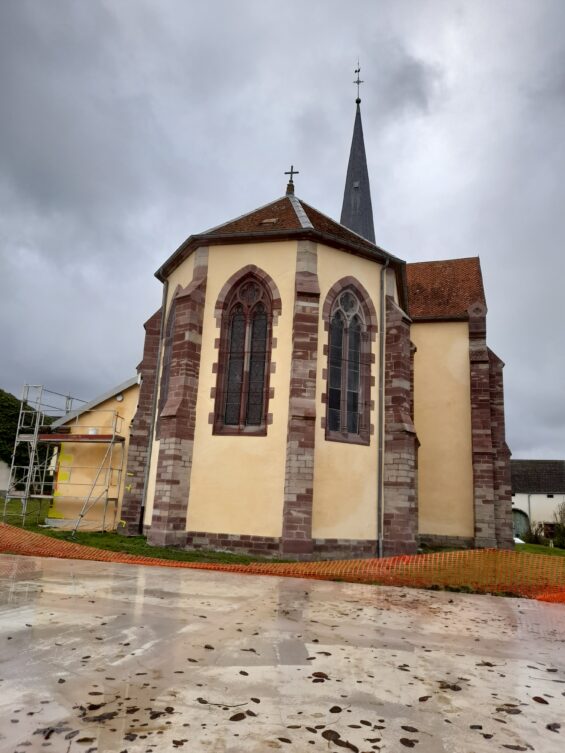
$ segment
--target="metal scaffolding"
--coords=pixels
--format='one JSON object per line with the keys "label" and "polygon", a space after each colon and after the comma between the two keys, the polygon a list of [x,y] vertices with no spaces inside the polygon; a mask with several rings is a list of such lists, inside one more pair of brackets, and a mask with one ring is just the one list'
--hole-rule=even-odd
{"label": "metal scaffolding", "polygon": [[[114,410],[84,410],[79,407],[86,402],[45,389],[42,385],[25,385],[23,389],[8,487],[4,502],[3,521],[10,517],[19,519],[23,526],[35,512],[36,524],[40,521],[42,501],[47,499],[51,508],[55,501],[74,503],[79,510],[78,517],[69,520],[75,533],[89,511],[96,506],[102,507],[102,530],[106,530],[106,524],[109,504],[113,504],[113,517],[110,527],[114,529],[117,521],[118,501],[123,471],[125,438],[122,434],[123,418]],[[69,462],[67,454],[61,452],[62,445],[102,445],[103,449],[91,464],[82,465]],[[20,503],[18,510],[14,512],[14,501]]]}

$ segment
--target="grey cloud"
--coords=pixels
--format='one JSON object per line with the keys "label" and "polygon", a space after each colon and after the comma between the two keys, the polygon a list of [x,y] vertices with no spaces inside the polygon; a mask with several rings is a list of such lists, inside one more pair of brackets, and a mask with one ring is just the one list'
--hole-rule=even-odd
{"label": "grey cloud", "polygon": [[563,77],[565,5],[545,0],[533,3],[477,0],[472,3],[361,0],[354,9],[336,0],[300,2],[186,3],[176,0],[91,0],[22,0],[0,3],[0,287],[0,386],[17,392],[25,379],[90,398],[132,374],[141,357],[144,320],[160,305],[160,288],[152,273],[186,237],[282,195],[290,162],[298,166],[297,194],[323,211],[339,218],[355,106],[354,65],[359,53],[362,69],[362,107],[378,243],[409,261],[481,254],[489,307],[489,336],[492,347],[506,362],[508,439],[516,454],[563,456],[563,375],[562,301],[564,216]]}
{"label": "grey cloud", "polygon": [[[369,70],[378,71],[377,83],[371,91],[374,111],[385,113],[388,120],[394,121],[401,113],[408,117],[411,112],[427,113],[438,101],[444,93],[443,72],[438,65],[415,57],[396,40],[389,40],[380,51],[377,59],[369,60]],[[383,59],[388,63],[383,71],[381,63]]]}

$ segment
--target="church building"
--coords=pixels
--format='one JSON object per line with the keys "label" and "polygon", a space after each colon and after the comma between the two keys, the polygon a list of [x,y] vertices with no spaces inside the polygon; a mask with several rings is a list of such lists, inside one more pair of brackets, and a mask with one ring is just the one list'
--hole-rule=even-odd
{"label": "church building", "polygon": [[502,361],[486,346],[486,303],[478,257],[409,264],[376,246],[360,107],[358,98],[340,222],[333,220],[295,195],[293,167],[284,195],[233,220],[191,236],[155,272],[163,287],[162,305],[146,323],[138,407],[131,426],[122,517],[127,535],[144,531],[153,545],[220,549],[288,558],[374,557],[416,552],[420,544],[478,547],[512,547],[509,451],[505,441]]}

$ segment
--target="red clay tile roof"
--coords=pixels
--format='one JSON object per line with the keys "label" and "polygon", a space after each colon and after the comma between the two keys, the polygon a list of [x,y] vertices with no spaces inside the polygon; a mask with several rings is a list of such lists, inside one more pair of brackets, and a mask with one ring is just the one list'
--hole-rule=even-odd
{"label": "red clay tile roof", "polygon": [[348,243],[352,243],[358,245],[359,247],[374,251],[377,247],[372,243],[366,239],[337,222],[326,216],[304,202],[300,201],[302,206],[315,229],[320,232],[332,235],[338,239]]}
{"label": "red clay tile roof", "polygon": [[[374,244],[333,220],[299,199],[293,195],[287,196],[213,229],[206,234],[213,235],[225,235],[237,233],[278,232],[288,230],[307,229],[309,222],[314,230],[332,236],[336,239],[373,252],[379,249]],[[302,213],[302,221],[298,216]]]}
{"label": "red clay tile roof", "polygon": [[[209,235],[221,235],[237,233],[278,231],[285,230],[299,230],[302,226],[292,204],[286,196],[278,200],[209,231]],[[264,222],[268,220],[276,220],[276,222]]]}
{"label": "red clay tile roof", "polygon": [[408,310],[412,320],[442,318],[466,319],[469,306],[478,302],[485,304],[485,299],[479,257],[472,257],[451,260],[411,263],[406,265],[408,293]]}
{"label": "red clay tile roof", "polygon": [[293,195],[287,195],[226,223],[189,237],[165,262],[155,274],[162,281],[190,252],[191,248],[204,242],[238,242],[238,235],[248,239],[259,240],[279,237],[284,239],[285,233],[295,234],[299,237],[303,235],[318,234],[324,236],[328,243],[341,247],[348,248],[355,253],[365,253],[379,260],[389,258],[398,271],[403,262],[374,244],[311,207]]}

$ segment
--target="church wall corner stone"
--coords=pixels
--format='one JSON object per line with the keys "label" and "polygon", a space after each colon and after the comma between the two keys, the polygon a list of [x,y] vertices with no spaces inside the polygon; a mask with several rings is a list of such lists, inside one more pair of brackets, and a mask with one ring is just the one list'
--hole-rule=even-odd
{"label": "church wall corner stone", "polygon": [[124,534],[129,535],[139,535],[139,530],[141,513],[144,502],[146,471],[149,460],[149,449],[155,392],[157,381],[157,373],[162,311],[160,307],[145,324],[145,336],[143,358],[140,367],[141,382],[139,392],[137,409],[131,425],[126,471],[126,478],[121,510],[121,519],[125,522]]}
{"label": "church wall corner stone", "polygon": [[494,454],[493,458],[494,464],[493,474],[495,533],[498,548],[514,549],[514,542],[512,510],[510,462],[511,453],[506,442],[505,427],[503,374],[504,363],[489,348],[490,382],[491,432]]}
{"label": "church wall corner stone", "polygon": [[285,556],[304,558],[313,553],[312,526],[312,512],[314,485],[314,461],[316,402],[316,380],[318,341],[319,302],[320,292],[317,274],[317,245],[310,242],[298,242],[292,336],[292,348],[284,493],[281,551]]}
{"label": "church wall corner stone", "polygon": [[491,392],[491,368],[486,340],[486,306],[479,304],[469,307],[469,340],[472,454],[474,506],[474,524],[475,548],[493,548],[497,546],[495,515],[495,495],[494,458],[495,452],[492,441]]}
{"label": "church wall corner stone", "polygon": [[384,500],[383,523],[383,556],[416,553],[418,544],[417,463],[417,452],[418,442],[413,422],[413,370],[414,348],[410,340],[410,321],[391,296],[387,295],[386,302],[385,363],[381,366],[385,371],[384,442],[383,493]]}
{"label": "church wall corner stone", "polygon": [[148,536],[148,544],[182,546],[186,540],[186,524],[189,500],[196,414],[196,401],[200,368],[204,307],[206,292],[208,249],[202,248],[197,251],[192,280],[186,288],[178,290],[175,299],[175,317],[172,335],[172,349],[169,370],[167,395],[163,397],[163,407],[159,416],[160,436],[159,451],[151,526]]}

